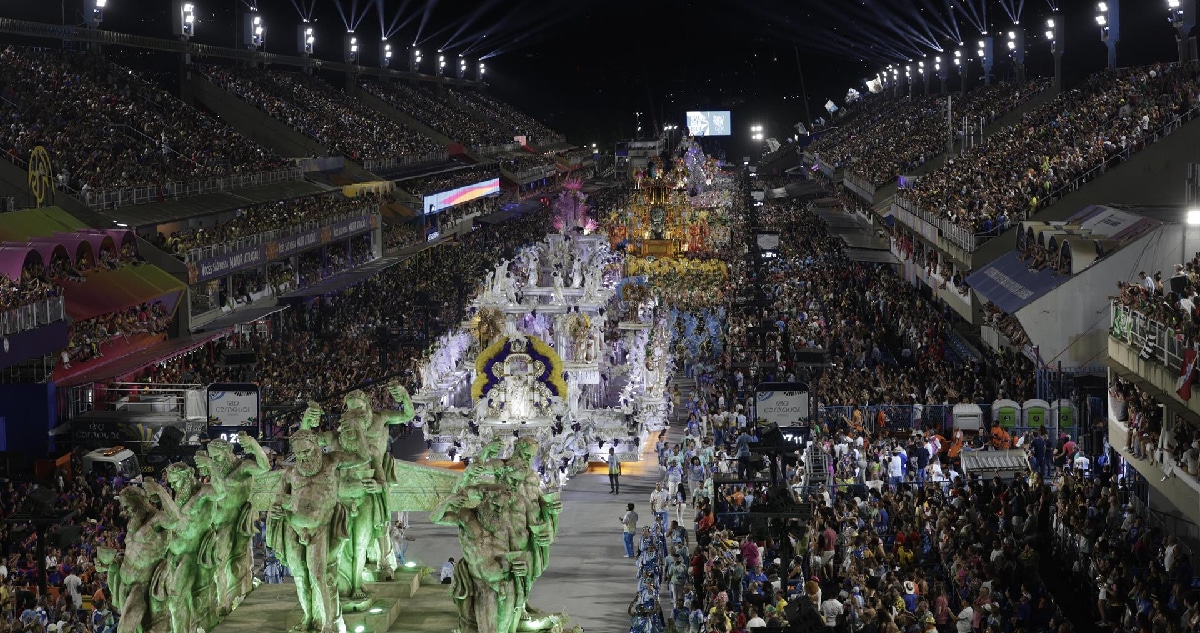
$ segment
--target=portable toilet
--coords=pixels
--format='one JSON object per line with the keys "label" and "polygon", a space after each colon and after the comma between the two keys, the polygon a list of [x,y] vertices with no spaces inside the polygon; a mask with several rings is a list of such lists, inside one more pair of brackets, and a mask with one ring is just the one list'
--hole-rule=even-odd
{"label": "portable toilet", "polygon": [[983,428],[983,413],[981,408],[975,404],[965,403],[954,405],[952,413],[954,429],[959,430],[977,432]]}
{"label": "portable toilet", "polygon": [[1023,426],[1034,429],[1046,426],[1051,426],[1050,405],[1047,401],[1039,399],[1030,399],[1025,402],[1022,410]]}
{"label": "portable toilet", "polygon": [[1001,426],[1007,430],[1017,426],[1021,418],[1021,404],[1015,401],[1006,399],[1001,399],[993,402],[992,409],[992,422]]}
{"label": "portable toilet", "polygon": [[1073,402],[1067,399],[1060,399],[1052,403],[1050,417],[1051,424],[1057,429],[1067,429],[1076,427],[1077,423],[1076,416],[1076,408]]}

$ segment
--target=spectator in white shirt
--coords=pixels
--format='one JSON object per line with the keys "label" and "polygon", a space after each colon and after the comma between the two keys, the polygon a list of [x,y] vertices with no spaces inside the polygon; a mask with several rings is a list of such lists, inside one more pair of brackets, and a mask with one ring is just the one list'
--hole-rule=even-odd
{"label": "spectator in white shirt", "polygon": [[837,626],[837,619],[845,611],[842,603],[832,596],[820,603],[820,613],[828,627],[833,627]]}
{"label": "spectator in white shirt", "polygon": [[754,607],[750,607],[748,611],[749,618],[746,623],[746,628],[751,629],[761,627],[766,627],[767,625],[766,621],[759,616],[756,609]]}
{"label": "spectator in white shirt", "polygon": [[956,630],[957,633],[972,633],[973,629],[974,610],[970,604],[967,604],[963,610],[957,615]]}
{"label": "spectator in white shirt", "polygon": [[448,561],[442,564],[440,570],[440,580],[441,584],[450,584],[452,581],[454,565],[455,565],[455,560],[452,556]]}

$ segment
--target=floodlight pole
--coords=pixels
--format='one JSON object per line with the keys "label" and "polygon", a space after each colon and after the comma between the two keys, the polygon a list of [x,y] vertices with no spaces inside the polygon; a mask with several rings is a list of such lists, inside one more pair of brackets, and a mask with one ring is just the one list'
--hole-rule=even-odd
{"label": "floodlight pole", "polygon": [[1100,26],[1101,34],[1101,40],[1105,43],[1108,53],[1107,66],[1110,71],[1117,69],[1117,49],[1120,37],[1120,27],[1119,8],[1120,0],[1108,0],[1099,3],[1100,11],[1096,18]]}
{"label": "floodlight pole", "polygon": [[805,115],[805,122],[809,130],[813,129],[808,97],[803,73],[797,46],[793,46],[801,85],[802,95],[802,100],[804,105]]}
{"label": "floodlight pole", "polygon": [[1192,49],[1195,38],[1189,34],[1196,25],[1196,0],[1178,0],[1178,2],[1172,2],[1170,6],[1170,21],[1177,31],[1177,40],[1178,58],[1181,65],[1185,65],[1196,62],[1192,54]]}

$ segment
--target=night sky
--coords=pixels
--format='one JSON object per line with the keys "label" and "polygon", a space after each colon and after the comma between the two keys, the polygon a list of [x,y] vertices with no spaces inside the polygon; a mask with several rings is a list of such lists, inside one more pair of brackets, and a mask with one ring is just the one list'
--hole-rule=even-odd
{"label": "night sky", "polygon": [[[767,136],[781,138],[794,133],[791,126],[806,119],[798,68],[803,69],[811,118],[821,117],[826,98],[841,104],[850,86],[865,92],[861,79],[874,76],[886,63],[939,54],[932,48],[957,49],[955,32],[972,52],[979,37],[975,22],[984,22],[992,32],[1008,30],[1017,7],[1026,29],[1028,75],[1052,75],[1052,57],[1042,31],[1051,6],[1044,0],[995,0],[749,0],[745,2],[705,0],[577,0],[553,3],[537,0],[356,1],[337,0],[258,0],[257,5],[267,24],[267,51],[289,54],[296,52],[296,27],[302,13],[315,19],[318,57],[341,60],[345,20],[359,19],[355,33],[370,42],[363,52],[364,65],[375,65],[374,41],[384,29],[397,29],[390,39],[403,67],[407,48],[419,35],[428,73],[437,48],[445,46],[449,61],[464,51],[473,66],[477,57],[488,55],[486,77],[493,93],[567,134],[574,143],[606,143],[635,135],[635,112],[642,112],[643,135],[682,120],[687,109],[732,109],[734,136],[711,147],[741,154],[750,150],[749,125],[764,124]],[[1166,0],[1126,0],[1121,8],[1122,30],[1118,61],[1122,67],[1175,59],[1174,29],[1167,22]],[[1106,53],[1095,22],[1096,2],[1060,0],[1060,14],[1068,26],[1064,67],[1068,84],[1105,67]],[[170,36],[169,0],[109,0],[103,28],[139,34]],[[234,11],[245,12],[246,0],[195,0],[200,20],[195,41],[230,46],[235,38]],[[0,15],[58,23],[64,19],[57,3],[5,2]],[[82,0],[67,0],[67,23],[79,23]],[[993,75],[1002,78],[1012,73],[1006,61],[998,59]],[[958,87],[953,73],[946,85]]]}

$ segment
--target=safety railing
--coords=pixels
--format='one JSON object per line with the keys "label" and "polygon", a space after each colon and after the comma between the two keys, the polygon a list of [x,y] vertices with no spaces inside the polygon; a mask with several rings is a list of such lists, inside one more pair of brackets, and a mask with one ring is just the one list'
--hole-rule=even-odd
{"label": "safety railing", "polygon": [[374,172],[377,171],[444,161],[449,159],[449,153],[444,150],[415,155],[406,155],[384,159],[366,160],[362,162],[363,169]]}
{"label": "safety railing", "polygon": [[298,169],[292,169],[269,171],[247,174],[235,174],[223,177],[185,182],[167,182],[157,185],[130,187],[100,191],[83,191],[86,204],[94,210],[101,211],[118,207],[138,205],[248,188],[301,180],[304,174]]}
{"label": "safety railing", "polygon": [[213,257],[236,252],[285,238],[289,236],[334,224],[373,212],[374,205],[365,205],[360,209],[317,220],[311,220],[217,244],[194,248],[189,250],[183,254],[182,259],[188,263],[196,263]]}
{"label": "safety railing", "polygon": [[555,172],[555,162],[549,161],[543,165],[537,166],[520,171],[514,171],[507,169],[502,165],[501,170],[504,175],[517,182],[522,183],[542,178],[551,175]]}
{"label": "safety railing", "polygon": [[0,334],[7,336],[30,330],[66,319],[64,298],[60,296],[5,310],[0,312]]}
{"label": "safety railing", "polygon": [[869,178],[857,173],[851,173],[848,169],[843,178],[843,184],[851,191],[867,202],[873,202],[877,188],[875,184],[871,182]]}
{"label": "safety railing", "polygon": [[492,156],[503,153],[516,151],[520,148],[520,144],[515,143],[506,144],[486,145],[473,147],[472,150],[477,154],[481,156]]}
{"label": "safety railing", "polygon": [[1141,312],[1112,301],[1111,306],[1110,336],[1122,342],[1139,349],[1143,358],[1156,361],[1169,368],[1177,369],[1183,366],[1183,360],[1188,349],[1197,349],[1195,341],[1187,339],[1176,327],[1152,318]]}

